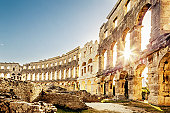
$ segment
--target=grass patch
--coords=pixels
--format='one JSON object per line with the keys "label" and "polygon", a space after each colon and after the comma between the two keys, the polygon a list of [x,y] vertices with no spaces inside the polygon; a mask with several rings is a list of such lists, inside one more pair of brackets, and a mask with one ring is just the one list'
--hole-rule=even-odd
{"label": "grass patch", "polygon": [[170,107],[159,107],[155,106],[145,103],[133,101],[131,101],[127,103],[122,103],[122,105],[133,107],[141,108],[148,112],[157,113],[170,113]]}
{"label": "grass patch", "polygon": [[103,103],[126,103],[130,101],[127,100],[116,100],[118,101],[109,99],[104,99],[100,102]]}

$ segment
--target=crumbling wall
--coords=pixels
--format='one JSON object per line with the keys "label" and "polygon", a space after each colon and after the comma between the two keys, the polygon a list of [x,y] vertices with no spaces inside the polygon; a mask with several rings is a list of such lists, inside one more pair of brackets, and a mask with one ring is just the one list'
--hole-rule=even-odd
{"label": "crumbling wall", "polygon": [[30,101],[30,98],[31,94],[30,96],[32,89],[32,84],[29,82],[18,81],[10,79],[8,79],[0,78],[0,91],[3,92],[10,93],[10,95],[13,91],[13,94],[11,95],[16,95],[16,97],[28,102]]}

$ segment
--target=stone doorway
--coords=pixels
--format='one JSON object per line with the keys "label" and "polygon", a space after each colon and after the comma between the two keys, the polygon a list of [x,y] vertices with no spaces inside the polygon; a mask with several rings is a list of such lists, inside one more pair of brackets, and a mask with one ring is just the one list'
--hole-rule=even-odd
{"label": "stone doorway", "polygon": [[148,68],[145,64],[141,64],[139,65],[138,65],[135,71],[135,76],[133,82],[134,82],[133,86],[134,94],[133,99],[136,100],[148,100],[148,96],[150,92],[149,93],[148,84]]}
{"label": "stone doorway", "polygon": [[160,86],[158,91],[160,92],[158,93],[160,98],[159,99],[158,101],[159,105],[165,105],[170,106],[170,52],[165,55],[164,56],[160,62],[159,65],[158,69],[159,81]]}

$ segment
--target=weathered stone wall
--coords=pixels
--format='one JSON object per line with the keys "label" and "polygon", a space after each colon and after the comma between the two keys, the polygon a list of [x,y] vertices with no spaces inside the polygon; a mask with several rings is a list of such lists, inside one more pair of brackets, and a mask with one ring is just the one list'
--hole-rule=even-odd
{"label": "weathered stone wall", "polygon": [[79,51],[79,47],[78,47],[73,50],[67,53],[57,57],[51,58],[47,60],[37,62],[33,62],[28,64],[24,64],[22,72],[23,78],[25,80],[37,81],[54,80],[61,80],[70,79],[74,79],[78,77],[78,68]]}
{"label": "weathered stone wall", "polygon": [[79,75],[80,75],[77,80],[78,80],[80,87],[79,85],[80,89],[81,90],[86,90],[92,94],[96,94],[97,93],[96,88],[97,90],[97,83],[95,82],[96,78],[95,80],[96,77],[95,77],[98,70],[98,44],[97,39],[93,44],[93,41],[89,42],[86,43],[83,48],[80,49],[80,53],[81,55],[79,59]]}
{"label": "weathered stone wall", "polygon": [[[169,20],[168,16],[169,14],[169,0],[119,0],[115,6],[112,10],[107,17],[108,21],[101,26],[99,35],[100,39],[99,48],[98,50],[99,54],[99,68],[97,77],[99,78],[98,87],[99,95],[104,94],[108,94],[110,93],[114,77],[116,78],[115,83],[115,94],[117,98],[127,98],[135,100],[141,100],[142,98],[141,94],[142,90],[142,78],[141,76],[143,71],[147,66],[148,70],[148,86],[150,93],[148,100],[150,103],[158,105],[170,105],[168,101],[170,101],[168,92],[170,91],[169,86],[169,82],[165,82],[165,78],[169,80],[167,76],[169,67],[169,41],[170,35]],[[141,48],[142,40],[145,40],[142,36],[143,21],[145,14],[151,10],[151,32],[150,36],[146,37],[145,38],[150,38],[148,43],[147,49],[143,50]],[[130,42],[131,56],[127,61],[125,58],[126,55],[124,54],[125,48],[125,43],[126,45],[125,39],[127,34],[130,34]],[[117,42],[117,59],[116,64],[117,65],[113,66],[113,51],[112,46],[113,48]],[[107,50],[106,70],[104,67],[104,55]],[[158,68],[161,62],[161,59],[166,59],[162,65],[161,69]],[[127,4],[130,4],[129,10],[128,8]],[[148,30],[144,32],[149,32]]]}
{"label": "weathered stone wall", "polygon": [[44,102],[38,103],[39,102],[35,103],[29,103],[21,101],[16,101],[18,102],[10,102],[9,108],[11,113],[36,113],[34,112],[39,113],[45,113],[43,112],[48,113],[52,113],[57,112],[57,108],[51,104],[43,103]]}
{"label": "weathered stone wall", "polygon": [[0,77],[7,78],[11,78],[17,80],[21,80],[22,78],[21,74],[22,66],[19,65],[19,63],[0,63]]}
{"label": "weathered stone wall", "polygon": [[13,94],[17,96],[17,98],[19,98],[25,101],[29,102],[30,100],[30,98],[32,90],[32,84],[28,82],[19,81],[17,80],[7,79],[1,78],[0,81],[0,88],[1,92],[11,92],[11,91],[15,93]]}

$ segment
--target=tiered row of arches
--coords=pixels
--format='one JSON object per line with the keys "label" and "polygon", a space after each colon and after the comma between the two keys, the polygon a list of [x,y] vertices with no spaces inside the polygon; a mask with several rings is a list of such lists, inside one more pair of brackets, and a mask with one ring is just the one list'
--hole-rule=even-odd
{"label": "tiered row of arches", "polygon": [[23,71],[22,69],[23,79],[33,81],[40,81],[57,80],[75,79],[79,76],[78,70],[79,70],[78,62],[79,56],[79,47],[67,53],[66,55],[62,55],[61,57],[57,57],[42,61],[38,62],[35,62],[28,64],[23,65]]}

